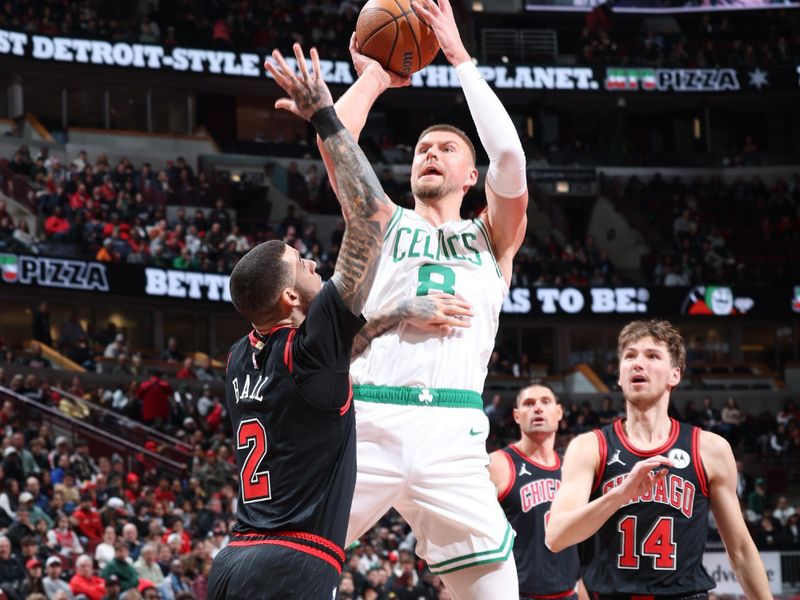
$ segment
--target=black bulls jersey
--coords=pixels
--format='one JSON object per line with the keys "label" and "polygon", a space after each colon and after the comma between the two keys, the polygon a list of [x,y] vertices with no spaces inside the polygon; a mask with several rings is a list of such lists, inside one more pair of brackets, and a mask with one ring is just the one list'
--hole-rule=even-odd
{"label": "black bulls jersey", "polygon": [[232,422],[237,463],[240,473],[240,496],[234,532],[262,539],[264,533],[280,538],[276,542],[291,547],[309,543],[319,551],[344,560],[343,547],[356,479],[355,429],[349,377],[350,356],[353,338],[364,324],[363,318],[354,316],[344,304],[333,284],[328,283],[311,303],[305,320],[299,328],[285,327],[273,329],[268,335],[260,336],[253,332],[235,343],[228,358],[226,382],[226,404]]}
{"label": "black bulls jersey", "polygon": [[525,598],[547,597],[554,598],[571,595],[579,577],[579,564],[577,548],[571,547],[554,554],[545,545],[545,527],[553,498],[561,483],[561,458],[557,455],[557,463],[551,467],[542,466],[526,457],[514,444],[501,450],[509,462],[511,477],[508,487],[500,492],[499,500],[508,520],[516,532],[514,552],[519,579],[520,597]]}
{"label": "black bulls jersey", "polygon": [[672,459],[674,463],[663,482],[636,500],[619,509],[587,542],[590,559],[584,574],[584,580],[588,590],[602,594],[624,594],[673,595],[707,591],[716,585],[703,567],[702,560],[707,537],[709,501],[706,474],[701,462],[698,445],[700,429],[672,420],[671,436],[662,447],[646,452],[635,449],[625,435],[622,420],[618,420],[596,432],[600,449],[600,466],[591,495],[592,500],[609,491],[622,482],[639,460],[660,454]]}

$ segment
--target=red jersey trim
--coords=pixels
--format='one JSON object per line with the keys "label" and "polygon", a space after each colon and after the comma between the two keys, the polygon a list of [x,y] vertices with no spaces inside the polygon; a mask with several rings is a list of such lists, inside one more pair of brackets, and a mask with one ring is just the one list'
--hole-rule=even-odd
{"label": "red jersey trim", "polygon": [[237,541],[229,542],[229,546],[240,547],[244,547],[269,544],[270,545],[276,545],[285,547],[308,554],[323,560],[335,568],[338,574],[341,574],[342,569],[342,565],[334,558],[325,552],[299,543],[286,540],[254,540],[252,541]]}
{"label": "red jersey trim", "polygon": [[599,487],[604,473],[608,451],[606,439],[601,430],[597,429],[593,430],[598,440],[599,450],[599,462],[591,492],[593,492]]}
{"label": "red jersey trim", "polygon": [[352,385],[352,381],[348,376],[348,398],[345,404],[340,408],[339,413],[340,416],[344,416],[348,411],[352,403],[353,396]]}
{"label": "red jersey trim", "polygon": [[505,450],[501,450],[502,453],[509,465],[510,471],[510,480],[508,484],[504,490],[498,494],[498,501],[501,501],[505,499],[515,484],[516,478],[516,471],[515,466],[511,457]]}
{"label": "red jersey trim", "polygon": [[248,537],[262,537],[266,535],[277,537],[289,537],[303,540],[323,546],[331,551],[344,562],[346,558],[343,549],[333,542],[321,536],[305,532],[293,531],[279,531],[277,532],[265,531],[263,532],[255,532],[239,534],[234,534],[235,537],[245,538]]}
{"label": "red jersey trim", "polygon": [[290,373],[294,372],[293,371],[293,361],[292,342],[297,330],[298,329],[292,329],[288,335],[285,343],[284,352],[284,361]]}
{"label": "red jersey trim", "polygon": [[571,589],[566,591],[554,594],[548,595],[533,595],[522,593],[520,595],[521,598],[536,600],[551,600],[563,598],[571,596],[575,594],[575,589]]}
{"label": "red jersey trim", "polygon": [[539,463],[535,461],[526,455],[515,445],[511,443],[510,447],[514,452],[527,462],[540,469],[548,471],[553,471],[558,470],[561,466],[561,460],[559,455],[555,452],[556,460],[556,464],[553,466],[547,466]]}
{"label": "red jersey trim", "polygon": [[229,364],[232,356],[232,352],[229,352],[229,354],[226,363],[226,369],[225,367],[226,372],[226,374],[229,368]]}
{"label": "red jersey trim", "polygon": [[693,427],[692,436],[692,448],[691,446],[692,459],[694,466],[700,485],[700,490],[703,495],[709,496],[707,476],[705,469],[702,463],[701,455],[699,447],[699,443],[700,429],[697,427]]}
{"label": "red jersey trim", "polygon": [[626,435],[622,425],[623,419],[616,420],[613,425],[615,432],[620,439],[624,447],[633,454],[640,457],[647,458],[660,454],[669,449],[676,441],[680,432],[680,428],[679,424],[676,420],[671,418],[671,431],[668,439],[663,445],[655,449],[646,451],[640,450],[636,448],[631,444]]}

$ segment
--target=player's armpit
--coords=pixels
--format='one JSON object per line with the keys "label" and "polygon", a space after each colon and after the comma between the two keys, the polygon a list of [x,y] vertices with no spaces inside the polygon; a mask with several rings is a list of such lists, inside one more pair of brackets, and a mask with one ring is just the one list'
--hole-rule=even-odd
{"label": "player's armpit", "polygon": [[713,513],[731,565],[748,598],[752,599],[765,600],[772,597],[765,568],[745,523],[736,493],[737,473],[734,456],[729,444],[725,439],[711,432],[701,431],[699,441],[700,456],[707,473],[711,509]]}

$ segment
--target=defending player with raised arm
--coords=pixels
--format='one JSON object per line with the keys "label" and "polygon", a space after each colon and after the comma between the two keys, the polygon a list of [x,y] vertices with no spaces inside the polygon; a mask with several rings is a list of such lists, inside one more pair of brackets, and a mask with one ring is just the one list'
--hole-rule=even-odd
{"label": "defending player with raised arm", "polygon": [[328,151],[340,185],[339,197],[347,227],[332,280],[323,286],[312,261],[302,259],[296,250],[280,241],[263,242],[246,254],[233,269],[229,285],[235,309],[253,325],[253,331],[232,346],[226,370],[226,404],[235,434],[236,460],[240,473],[240,497],[230,543],[215,558],[209,578],[209,598],[303,598],[327,600],[334,596],[344,560],[346,529],[356,479],[355,418],[349,379],[349,365],[353,340],[365,321],[360,315],[373,281],[380,256],[380,243],[394,209],[361,150],[337,118],[329,92],[321,76],[317,51],[311,49],[312,69],[309,73],[299,45],[293,46],[300,73],[296,74],[276,50],[267,69],[291,98],[278,100],[276,108],[288,108],[312,123]]}
{"label": "defending player with raised arm", "polygon": [[563,412],[559,399],[551,387],[542,382],[534,381],[519,390],[512,416],[520,429],[520,440],[490,454],[489,474],[497,489],[499,501],[509,521],[517,533],[514,550],[519,582],[519,597],[526,599],[542,599],[589,600],[585,588],[579,581],[580,569],[577,547],[571,546],[555,554],[545,546],[545,526],[548,519],[552,500],[561,483],[561,457],[555,450],[556,437]]}
{"label": "defending player with raised arm", "polygon": [[736,465],[730,445],[720,436],[674,420],[667,415],[671,392],[679,383],[687,360],[682,336],[668,321],[634,321],[623,328],[618,338],[619,383],[626,401],[626,418],[574,439],[566,453],[561,487],[553,503],[546,535],[547,544],[554,552],[591,538],[588,549],[592,556],[583,574],[587,589],[599,599],[636,597],[706,598],[714,583],[703,567],[702,561],[708,529],[708,509],[712,510],[733,569],[748,598],[762,600],[772,598],[765,569],[743,519],[736,493]]}

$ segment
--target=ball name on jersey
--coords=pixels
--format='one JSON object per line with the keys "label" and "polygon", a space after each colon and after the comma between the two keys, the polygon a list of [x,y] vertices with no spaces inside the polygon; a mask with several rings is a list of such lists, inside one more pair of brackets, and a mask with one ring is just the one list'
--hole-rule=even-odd
{"label": "ball name on jersey", "polygon": [[242,400],[248,399],[254,401],[263,402],[263,397],[261,394],[263,386],[267,383],[269,377],[259,374],[252,388],[250,375],[246,373],[242,387],[240,386],[239,377],[232,378],[231,383],[237,404]]}
{"label": "ball name on jersey", "polygon": [[[668,474],[664,479],[660,480],[640,496],[628,502],[625,506],[632,504],[644,502],[653,502],[671,506],[688,518],[692,517],[696,492],[695,484],[677,475]],[[630,473],[625,473],[608,480],[602,484],[602,493],[605,494],[622,484]]]}

